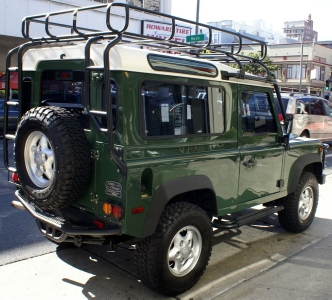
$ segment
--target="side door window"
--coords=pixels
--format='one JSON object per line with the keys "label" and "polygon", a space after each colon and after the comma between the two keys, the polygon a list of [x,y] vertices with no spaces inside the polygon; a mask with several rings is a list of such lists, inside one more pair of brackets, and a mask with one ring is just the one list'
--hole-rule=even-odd
{"label": "side door window", "polygon": [[242,91],[241,103],[242,117],[242,133],[266,133],[268,132],[273,133],[277,132],[276,122],[275,117],[272,113],[271,102],[267,93],[258,92],[254,91]]}

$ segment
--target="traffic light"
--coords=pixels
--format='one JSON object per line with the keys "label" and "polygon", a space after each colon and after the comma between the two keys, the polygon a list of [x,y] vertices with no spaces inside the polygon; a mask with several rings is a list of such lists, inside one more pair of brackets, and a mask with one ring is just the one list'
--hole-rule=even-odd
{"label": "traffic light", "polygon": [[329,80],[326,80],[326,83],[325,90],[327,90],[328,92],[329,88]]}

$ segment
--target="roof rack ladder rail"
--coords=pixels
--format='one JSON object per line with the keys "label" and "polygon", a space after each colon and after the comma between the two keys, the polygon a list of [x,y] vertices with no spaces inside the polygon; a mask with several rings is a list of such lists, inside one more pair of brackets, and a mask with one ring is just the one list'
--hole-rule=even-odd
{"label": "roof rack ladder rail", "polygon": [[[93,43],[104,38],[103,36],[96,36],[88,39],[85,45],[84,66],[84,83],[85,91],[83,99],[83,104],[84,108],[99,131],[105,133],[107,132],[107,129],[101,128],[100,124],[98,122],[95,117],[94,111],[92,109],[91,111],[90,103],[89,98],[90,100],[90,76],[91,72],[96,70],[96,67],[92,66],[90,66],[90,59],[91,47]],[[101,67],[98,67],[99,70],[101,70]],[[103,70],[104,72],[104,67]]]}
{"label": "roof rack ladder rail", "polygon": [[[108,143],[110,155],[113,160],[116,164],[120,173],[121,173],[124,179],[127,175],[127,169],[125,164],[122,159],[118,154],[121,151],[116,151],[114,146],[113,131],[112,108],[112,102],[107,100],[107,114],[108,116],[107,121],[107,125],[108,133],[107,131],[108,139]],[[109,61],[110,49],[117,44],[122,41],[122,37],[119,33],[118,37],[113,40],[105,47],[103,55],[104,66],[105,70],[104,75],[104,84],[105,88],[104,91],[104,95],[105,99],[110,99],[110,89],[106,87],[108,87],[110,83],[110,68]]]}
{"label": "roof rack ladder rail", "polygon": [[[4,135],[3,141],[4,155],[4,164],[7,170],[14,172],[15,168],[10,167],[9,163],[8,154],[8,140],[11,140],[13,136],[7,134],[8,126],[8,106],[12,105],[12,103],[9,99],[9,89],[10,77],[9,75],[10,71],[18,71],[18,109],[19,107],[18,121],[22,115],[22,89],[21,85],[22,79],[22,75],[23,55],[26,50],[26,48],[41,44],[41,42],[28,42],[13,49],[8,52],[6,59],[6,75],[5,90],[4,113],[4,127],[3,131]],[[17,52],[17,67],[10,67],[11,63],[12,57]]]}
{"label": "roof rack ladder rail", "polygon": [[12,59],[13,55],[17,53],[18,53],[20,47],[18,46],[9,51],[6,57],[6,75],[5,88],[4,109],[3,130],[3,144],[4,160],[4,164],[7,170],[11,169],[14,170],[15,168],[10,167],[9,160],[8,141],[12,139],[12,136],[7,134],[8,126],[8,105],[9,101],[10,79],[10,74],[11,70],[17,69],[15,67],[11,67]]}

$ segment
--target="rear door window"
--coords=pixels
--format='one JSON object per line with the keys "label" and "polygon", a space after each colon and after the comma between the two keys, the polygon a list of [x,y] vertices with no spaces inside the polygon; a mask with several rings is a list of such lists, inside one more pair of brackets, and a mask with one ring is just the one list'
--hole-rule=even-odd
{"label": "rear door window", "polygon": [[62,70],[46,70],[42,72],[42,78],[41,99],[42,103],[51,105],[55,103],[64,103],[81,104],[82,98],[82,93],[84,89],[84,71]]}

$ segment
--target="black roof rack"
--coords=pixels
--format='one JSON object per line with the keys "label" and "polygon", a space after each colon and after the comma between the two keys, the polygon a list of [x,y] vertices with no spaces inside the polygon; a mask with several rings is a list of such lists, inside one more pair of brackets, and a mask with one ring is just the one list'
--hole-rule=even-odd
{"label": "black roof rack", "polygon": [[[268,68],[264,65],[263,61],[267,54],[267,46],[265,42],[250,36],[233,31],[208,25],[158,12],[151,11],[146,9],[122,3],[116,3],[103,4],[29,16],[24,18],[22,22],[22,35],[34,42],[49,43],[71,41],[76,42],[87,40],[93,37],[105,37],[116,34],[122,36],[121,43],[143,46],[148,46],[150,50],[176,51],[177,53],[194,56],[198,58],[222,62],[226,64],[237,64],[240,70],[234,73],[224,72],[223,76],[224,80],[230,77],[247,78],[252,80],[267,81],[274,81],[271,76]],[[152,18],[148,16],[160,17],[171,25],[170,37],[164,39],[137,33],[130,30],[132,11],[138,12],[140,20],[148,20]],[[199,28],[205,33],[205,38],[204,42],[181,42],[174,39],[176,32],[176,25],[187,26]],[[105,17],[102,28],[89,28],[77,26],[81,16],[93,11],[104,13]],[[249,76],[244,72],[243,65],[248,63],[261,65],[266,71],[266,77],[253,76]],[[248,56],[242,54],[243,46],[251,46],[255,45],[259,47],[260,56],[258,59]],[[43,26],[45,35],[42,37],[32,37],[31,32],[31,24],[38,24]],[[213,34],[224,35],[229,42],[227,43],[217,44],[212,41]],[[122,17],[124,21],[122,28],[115,28],[112,24],[113,18]],[[54,28],[58,30],[61,29],[67,29],[69,34],[54,34]],[[68,22],[54,22],[59,16]]]}

